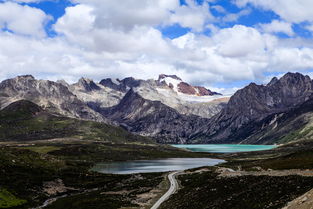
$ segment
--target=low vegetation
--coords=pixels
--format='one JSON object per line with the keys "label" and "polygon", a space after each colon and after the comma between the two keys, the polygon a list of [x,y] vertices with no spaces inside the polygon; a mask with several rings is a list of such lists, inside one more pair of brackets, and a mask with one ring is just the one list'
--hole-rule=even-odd
{"label": "low vegetation", "polygon": [[[96,162],[181,157],[209,157],[222,158],[229,161],[221,166],[237,169],[249,170],[262,169],[313,169],[313,140],[299,140],[273,150],[247,153],[223,154],[194,153],[181,150],[165,145],[157,145],[152,139],[132,134],[120,128],[109,125],[88,121],[83,121],[49,114],[34,104],[23,100],[10,106],[0,112],[0,186],[0,208],[23,209],[40,206],[47,200],[57,197],[57,200],[48,205],[47,209],[55,209],[72,208],[79,209],[94,208],[149,208],[153,202],[167,189],[166,174],[162,173],[123,175],[100,174],[89,170]],[[182,188],[165,203],[162,208],[212,208],[220,209],[227,208],[240,209],[244,208],[255,209],[268,208],[272,209],[281,208],[289,201],[309,190],[313,187],[313,177],[293,176],[252,176],[220,177],[212,167],[206,171],[199,172],[195,170],[179,177]],[[299,131],[298,136],[302,134],[308,135],[312,130],[304,132]]]}
{"label": "low vegetation", "polygon": [[18,206],[23,205],[28,201],[20,199],[19,199],[16,197],[11,193],[5,189],[4,188],[0,188],[0,208],[7,208],[14,207]]}
{"label": "low vegetation", "polygon": [[175,194],[161,206],[161,209],[175,208],[186,209],[194,208],[195,209],[241,209],[245,208],[254,209],[262,209],[266,208],[271,209],[280,209],[288,202],[308,191],[313,187],[313,177],[289,176],[278,177],[270,176],[251,176],[223,177],[217,177],[218,174],[213,171],[206,172],[187,174],[179,176],[179,178],[182,188],[179,192]]}

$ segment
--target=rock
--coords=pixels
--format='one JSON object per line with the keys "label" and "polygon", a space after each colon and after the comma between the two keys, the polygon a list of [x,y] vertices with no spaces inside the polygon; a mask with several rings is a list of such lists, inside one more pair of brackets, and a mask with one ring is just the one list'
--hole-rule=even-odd
{"label": "rock", "polygon": [[303,203],[307,201],[308,199],[306,196],[304,197],[300,200],[300,203]]}
{"label": "rock", "polygon": [[106,108],[102,109],[101,113],[112,120],[118,123],[123,127],[130,131],[138,133],[142,135],[156,137],[159,143],[184,143],[188,140],[198,127],[208,122],[208,119],[201,118],[196,116],[190,116],[182,115],[174,109],[167,106],[158,101],[151,101],[145,99],[131,89],[125,96],[118,105],[110,108]]}
{"label": "rock", "polygon": [[[197,136],[202,138],[202,143],[212,143],[216,142],[221,143],[262,143],[272,143],[273,138],[281,137],[281,135],[285,133],[279,133],[278,131],[290,133],[290,130],[283,130],[279,123],[280,121],[289,119],[285,114],[295,110],[295,108],[299,107],[313,98],[313,85],[309,76],[305,76],[299,73],[287,73],[281,79],[273,78],[272,81],[267,85],[258,85],[253,83],[238,91],[232,96],[226,106],[217,114],[212,117],[208,126],[203,128],[202,132]],[[266,135],[274,128],[278,130],[274,132],[271,135]],[[304,124],[299,124],[295,123],[294,129]],[[289,117],[294,116],[290,113]]]}
{"label": "rock", "polygon": [[23,100],[27,100],[32,102],[40,106],[44,109],[50,112],[67,116],[82,119],[92,120],[104,122],[109,122],[104,117],[90,108],[82,101],[77,98],[67,87],[62,84],[51,81],[45,80],[36,80],[33,76],[28,75],[24,76],[19,76],[15,78],[5,80],[0,83],[0,110],[12,103],[16,101]]}

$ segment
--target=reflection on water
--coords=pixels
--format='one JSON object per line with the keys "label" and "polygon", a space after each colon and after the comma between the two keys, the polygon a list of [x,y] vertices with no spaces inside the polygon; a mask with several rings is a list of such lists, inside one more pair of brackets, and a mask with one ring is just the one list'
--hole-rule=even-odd
{"label": "reflection on water", "polygon": [[124,174],[139,173],[162,172],[178,170],[184,170],[198,167],[207,166],[212,166],[225,161],[221,160],[208,158],[167,158],[169,159],[151,160],[145,160],[129,161],[121,162],[99,163],[91,169],[93,170],[102,173]]}
{"label": "reflection on water", "polygon": [[182,144],[178,145],[171,145],[178,148],[182,148],[187,149],[194,152],[202,152],[221,153],[231,153],[240,152],[257,151],[273,149],[274,148],[278,146],[274,145],[252,145],[234,144]]}

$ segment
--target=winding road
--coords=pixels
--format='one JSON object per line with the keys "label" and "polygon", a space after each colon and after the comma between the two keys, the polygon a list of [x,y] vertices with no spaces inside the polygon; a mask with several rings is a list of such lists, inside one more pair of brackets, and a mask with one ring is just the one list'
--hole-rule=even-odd
{"label": "winding road", "polygon": [[170,196],[171,195],[176,192],[176,191],[178,188],[178,183],[175,177],[179,172],[180,171],[176,171],[171,173],[168,175],[168,178],[170,182],[170,187],[168,191],[151,207],[151,209],[155,209],[159,208],[162,203],[167,200]]}

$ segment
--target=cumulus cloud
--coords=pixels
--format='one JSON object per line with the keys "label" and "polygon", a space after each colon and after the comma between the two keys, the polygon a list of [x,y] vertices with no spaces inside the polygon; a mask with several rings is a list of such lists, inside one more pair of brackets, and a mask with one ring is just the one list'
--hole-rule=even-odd
{"label": "cumulus cloud", "polygon": [[106,28],[110,27],[115,29],[130,30],[134,27],[139,25],[150,26],[154,26],[158,25],[163,22],[167,21],[170,16],[172,11],[179,7],[179,0],[147,0],[143,1],[133,0],[123,0],[123,4],[119,1],[105,0],[72,0],[73,2],[89,6],[93,8],[93,13],[96,18],[95,23],[97,27],[102,28]]}
{"label": "cumulus cloud", "polygon": [[237,13],[229,13],[225,15],[222,19],[222,21],[227,22],[233,22],[237,21],[240,17],[248,15],[251,13],[251,9],[247,8],[249,9],[244,9],[240,11]]}
{"label": "cumulus cloud", "polygon": [[215,20],[214,16],[210,13],[209,6],[210,5],[205,2],[201,5],[198,5],[195,1],[191,0],[186,0],[187,5],[184,5],[176,8],[170,18],[169,22],[172,23],[177,23],[184,27],[192,28],[193,30],[198,31],[202,31],[204,27],[207,23],[208,21],[211,22]]}
{"label": "cumulus cloud", "polygon": [[240,25],[236,25],[232,28],[227,28],[219,31],[213,38],[216,43],[216,48],[217,52],[223,56],[230,57],[239,57],[246,56],[249,54],[258,53],[262,53],[266,45],[266,40],[256,29]]}
{"label": "cumulus cloud", "polygon": [[257,7],[260,7],[267,10],[271,10],[275,12],[277,14],[283,19],[289,22],[298,23],[306,21],[313,21],[313,14],[312,10],[313,6],[313,1],[311,0],[235,0],[236,4],[241,7],[245,6],[249,3]]}
{"label": "cumulus cloud", "polygon": [[[157,77],[159,73],[177,74],[185,80],[200,85],[211,86],[217,82],[231,82],[245,80],[264,80],[264,72],[300,71],[313,68],[313,44],[308,40],[293,37],[287,40],[277,38],[273,33],[279,30],[273,26],[262,26],[268,29],[263,33],[256,28],[239,25],[221,29],[215,26],[210,21],[215,22],[209,11],[210,8],[207,1],[200,5],[190,1],[185,5],[181,6],[177,0],[147,0],[139,5],[138,0],[125,0],[122,5],[118,1],[100,0],[75,0],[76,5],[66,8],[65,15],[58,19],[53,27],[58,34],[54,37],[37,36],[43,29],[44,17],[36,24],[36,20],[28,19],[32,32],[27,33],[20,28],[14,33],[0,31],[0,78],[12,77],[18,74],[33,74],[41,78],[58,79],[62,78],[71,82],[82,76],[89,77],[97,80],[107,77],[122,77],[131,76],[145,79]],[[163,36],[158,27],[175,23],[194,29],[188,33],[172,40]],[[199,33],[204,28],[209,28],[214,32],[209,36]],[[36,9],[10,2],[10,4],[23,9]],[[199,21],[190,22],[196,15],[200,15]],[[6,13],[5,17],[7,22],[10,15]],[[18,21],[24,21],[19,16]],[[2,17],[0,11],[0,23]],[[222,92],[228,92],[225,88]],[[285,30],[280,27],[280,31]],[[29,36],[19,35],[28,34]]]}
{"label": "cumulus cloud", "polygon": [[10,2],[0,3],[0,25],[1,29],[9,30],[19,34],[28,35],[39,37],[45,36],[45,32],[44,27],[45,24],[51,17],[45,14],[42,10],[34,8],[27,6],[23,6],[16,3]]}
{"label": "cumulus cloud", "polygon": [[265,24],[261,24],[259,25],[262,31],[269,33],[280,33],[278,32],[284,33],[290,36],[293,36],[294,34],[294,32],[292,28],[292,24],[287,22],[277,20],[273,20],[271,23]]}

